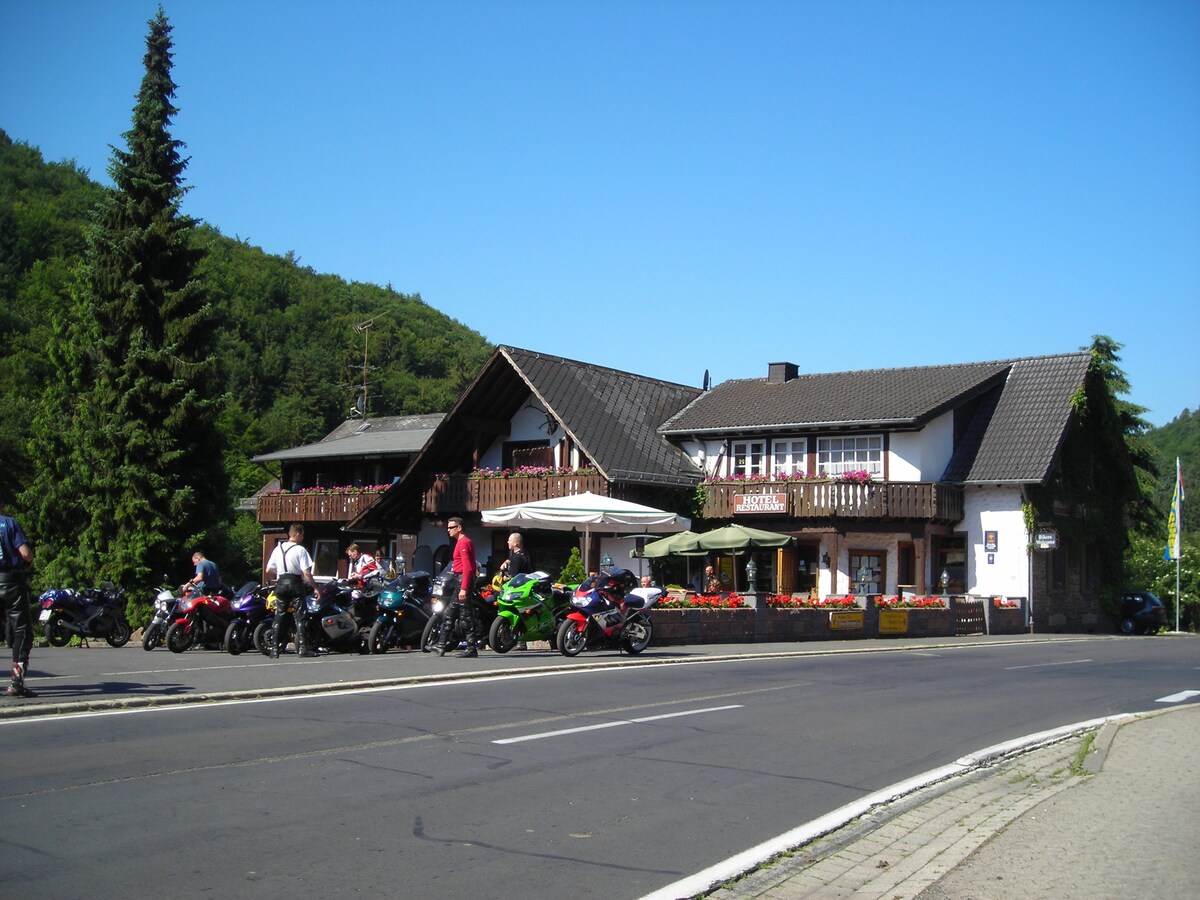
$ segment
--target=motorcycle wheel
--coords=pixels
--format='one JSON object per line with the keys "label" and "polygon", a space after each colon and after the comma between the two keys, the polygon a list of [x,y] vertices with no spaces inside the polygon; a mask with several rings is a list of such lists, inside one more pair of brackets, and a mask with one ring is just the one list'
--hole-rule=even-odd
{"label": "motorcycle wheel", "polygon": [[172,653],[183,653],[191,647],[194,639],[192,631],[184,622],[176,622],[169,627],[166,634],[166,646]]}
{"label": "motorcycle wheel", "polygon": [[[268,657],[275,643],[275,637],[274,630],[271,623],[264,623],[265,629],[262,625],[258,626],[263,629],[260,652]],[[282,655],[286,648],[294,639],[294,627],[289,623],[284,625],[282,636],[282,644],[279,649],[279,653]]]}
{"label": "motorcycle wheel", "polygon": [[628,654],[635,655],[640,653],[650,645],[653,630],[651,621],[647,618],[631,622],[627,622],[623,639],[623,648]]}
{"label": "motorcycle wheel", "polygon": [[260,623],[255,627],[252,640],[254,648],[259,652],[265,655],[269,652],[266,643],[266,635],[272,630],[273,621],[269,619]]}
{"label": "motorcycle wheel", "polygon": [[372,626],[369,633],[368,642],[368,651],[372,654],[381,654],[386,653],[390,646],[391,642],[391,628],[389,623],[377,621]]}
{"label": "motorcycle wheel", "polygon": [[509,620],[503,616],[499,616],[493,621],[488,634],[488,642],[493,651],[500,653],[507,653],[515,647],[519,640],[519,636],[515,633]]}
{"label": "motorcycle wheel", "polygon": [[145,651],[151,651],[162,644],[163,636],[163,630],[161,624],[151,624],[144,630],[142,641],[142,646]]}
{"label": "motorcycle wheel", "polygon": [[61,647],[68,644],[73,634],[64,626],[60,617],[54,616],[44,625],[44,632],[47,642],[54,647]]}
{"label": "motorcycle wheel", "polygon": [[222,649],[231,655],[238,655],[246,649],[250,642],[250,637],[246,632],[246,622],[230,622],[225,632],[222,643]]}
{"label": "motorcycle wheel", "polygon": [[422,652],[427,653],[432,652],[438,640],[440,633],[443,614],[439,613],[430,617],[423,630],[421,639],[420,648]]}
{"label": "motorcycle wheel", "polygon": [[116,620],[105,639],[110,646],[116,648],[122,647],[130,640],[132,632],[130,625],[125,619],[121,618]]}
{"label": "motorcycle wheel", "polygon": [[568,619],[563,622],[557,633],[557,644],[559,652],[566,657],[577,657],[586,647],[586,630],[580,630],[576,621]]}

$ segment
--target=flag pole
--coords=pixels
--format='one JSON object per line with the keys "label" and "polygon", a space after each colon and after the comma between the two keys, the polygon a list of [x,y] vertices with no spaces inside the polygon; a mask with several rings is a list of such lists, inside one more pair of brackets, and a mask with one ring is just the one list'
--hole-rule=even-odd
{"label": "flag pole", "polygon": [[1180,632],[1180,610],[1182,603],[1182,598],[1180,593],[1181,581],[1180,575],[1182,551],[1183,502],[1184,496],[1180,458],[1177,456],[1177,474],[1176,491],[1177,501],[1176,522],[1176,590],[1176,616],[1175,631]]}

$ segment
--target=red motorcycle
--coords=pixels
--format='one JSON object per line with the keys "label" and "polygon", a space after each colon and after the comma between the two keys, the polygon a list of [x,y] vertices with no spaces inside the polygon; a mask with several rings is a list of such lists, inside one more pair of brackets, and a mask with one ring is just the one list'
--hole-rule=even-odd
{"label": "red motorcycle", "polygon": [[586,579],[576,590],[570,601],[571,607],[557,633],[557,647],[564,656],[574,657],[586,649],[616,649],[632,654],[639,654],[650,644],[653,628],[649,612],[663,593],[659,588],[635,588],[637,577],[627,570],[612,569]]}
{"label": "red motorcycle", "polygon": [[[182,653],[194,646],[201,646],[212,649],[221,649],[226,631],[234,616],[232,599],[227,590],[218,593],[204,594],[194,591],[187,593],[180,599],[175,620],[167,630],[165,641],[168,650],[177,653]],[[245,591],[251,591],[257,586],[251,583],[239,590],[239,596]]]}

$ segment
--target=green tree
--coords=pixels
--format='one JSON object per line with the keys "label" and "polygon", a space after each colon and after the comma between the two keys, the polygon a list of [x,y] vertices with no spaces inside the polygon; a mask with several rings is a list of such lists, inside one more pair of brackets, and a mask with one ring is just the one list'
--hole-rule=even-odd
{"label": "green tree", "polygon": [[57,332],[53,353],[62,377],[52,380],[35,431],[35,443],[44,452],[58,450],[59,459],[34,458],[40,470],[34,486],[46,494],[33,497],[40,537],[68,560],[56,561],[60,572],[133,584],[152,583],[165,568],[176,568],[195,544],[213,539],[229,507],[221,437],[216,424],[223,398],[210,387],[219,384],[214,358],[216,314],[195,274],[203,253],[189,245],[196,223],[180,211],[186,162],[168,128],[175,113],[171,29],[161,8],[149,24],[143,78],[126,138],[128,150],[115,149],[108,170],[116,188],[102,206],[90,233],[71,311],[76,319]]}

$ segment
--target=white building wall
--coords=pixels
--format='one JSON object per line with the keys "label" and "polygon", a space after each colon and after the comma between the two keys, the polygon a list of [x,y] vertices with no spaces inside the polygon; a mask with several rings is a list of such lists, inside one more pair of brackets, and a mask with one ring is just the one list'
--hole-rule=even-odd
{"label": "white building wall", "polygon": [[888,476],[890,481],[911,482],[934,482],[941,479],[953,452],[953,413],[946,413],[931,422],[919,432],[901,432],[892,434],[889,441]]}
{"label": "white building wall", "polygon": [[[1018,486],[1001,486],[987,487],[967,486],[964,490],[964,518],[959,530],[965,531],[968,562],[968,593],[984,596],[1029,596],[1029,537],[1026,532],[1021,508],[1022,492]],[[997,549],[990,552],[985,548],[985,531],[995,531],[997,535]]]}
{"label": "white building wall", "polygon": [[534,405],[525,405],[512,417],[509,435],[498,437],[481,456],[479,464],[481,468],[500,468],[502,464],[504,443],[511,441],[522,441],[549,440],[553,447],[563,436],[561,426],[556,426],[555,432],[548,436],[545,430],[546,414],[535,401]]}

